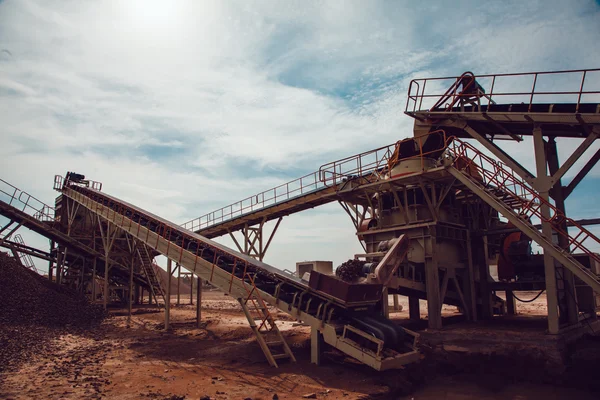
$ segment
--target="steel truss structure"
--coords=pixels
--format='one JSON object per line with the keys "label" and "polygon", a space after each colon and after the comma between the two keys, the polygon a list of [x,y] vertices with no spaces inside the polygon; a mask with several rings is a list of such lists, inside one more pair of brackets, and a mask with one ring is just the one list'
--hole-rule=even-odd
{"label": "steel truss structure", "polygon": [[[0,213],[8,218],[0,244],[15,252],[49,260],[49,278],[76,288],[107,307],[111,301],[142,302],[146,290],[150,301],[165,306],[165,329],[169,329],[172,275],[197,277],[197,317],[200,324],[201,284],[206,281],[237,298],[270,365],[277,366],[280,359],[296,360],[276,324],[270,308],[274,307],[311,325],[312,361],[317,363],[324,342],[376,369],[391,369],[419,359],[415,334],[387,321],[387,293],[408,296],[411,319],[420,319],[419,299],[427,300],[429,328],[442,328],[442,304],[456,305],[467,320],[475,321],[516,311],[513,294],[519,290],[546,289],[548,306],[548,332],[553,335],[597,322],[596,296],[600,293],[598,238],[577,221],[568,217],[564,202],[600,159],[599,149],[565,187],[562,180],[600,135],[600,92],[585,85],[600,80],[600,69],[542,73],[477,76],[469,72],[457,77],[412,80],[409,87],[406,114],[415,119],[414,137],[323,165],[316,172],[245,199],[178,226],[103,192],[101,184],[70,173],[64,178],[57,176],[53,187],[60,193],[53,208],[2,180]],[[395,259],[394,275],[386,282],[378,312],[368,304],[348,304],[309,287],[305,283],[262,262],[284,216],[337,201],[351,219],[364,252],[354,257],[376,264],[391,257],[389,248],[395,238],[409,238],[407,259]],[[490,261],[499,250],[499,233],[517,229],[544,249],[544,279],[535,282],[497,281],[490,277]],[[524,137],[532,137],[536,171],[535,175],[497,144],[501,139],[524,145]],[[22,225],[51,239],[50,252],[32,249],[15,239],[15,232]],[[561,137],[581,141],[561,165],[556,144]],[[152,261],[159,253],[167,257],[167,282],[163,285]],[[209,239],[228,234],[239,251],[231,250]],[[549,90],[548,79],[576,85],[573,89]],[[522,81],[531,79],[531,90],[522,90]],[[269,235],[263,232],[270,220],[275,224]],[[496,291],[506,291],[506,302],[495,295]]]}

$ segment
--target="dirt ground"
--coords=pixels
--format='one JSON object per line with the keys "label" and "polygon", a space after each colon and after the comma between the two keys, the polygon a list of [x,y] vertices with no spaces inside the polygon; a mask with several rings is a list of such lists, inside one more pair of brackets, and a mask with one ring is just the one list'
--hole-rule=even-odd
{"label": "dirt ground", "polygon": [[[183,305],[173,308],[171,313],[172,331],[163,331],[163,313],[147,307],[136,308],[129,328],[124,310],[112,310],[112,316],[94,331],[64,332],[57,336],[46,348],[33,356],[16,371],[0,375],[0,399],[212,399],[300,399],[313,393],[317,399],[417,399],[421,400],[448,399],[516,399],[598,399],[597,395],[576,389],[520,382],[509,382],[495,376],[459,373],[436,374],[434,379],[428,379],[427,362],[411,366],[403,370],[378,372],[347,359],[335,351],[325,352],[323,365],[318,367],[310,364],[309,330],[282,314],[277,315],[280,326],[297,358],[297,363],[283,362],[278,369],[269,367],[237,303],[217,290],[203,293],[202,328],[195,327],[195,306]],[[409,313],[404,303],[404,310],[395,314],[399,317]],[[443,310],[448,314],[454,313],[453,307]],[[189,303],[189,299],[183,296],[182,303]]]}

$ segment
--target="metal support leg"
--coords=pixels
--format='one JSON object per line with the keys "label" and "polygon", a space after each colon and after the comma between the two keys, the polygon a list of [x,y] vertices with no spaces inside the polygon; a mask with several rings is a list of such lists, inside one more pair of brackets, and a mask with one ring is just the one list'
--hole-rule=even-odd
{"label": "metal support leg", "polygon": [[[563,279],[557,280],[557,286],[560,291],[559,302],[562,305],[560,318],[562,323],[566,323],[573,325],[579,323],[579,312],[576,297],[576,292],[574,274],[569,270],[562,266],[557,266],[558,275]],[[556,141],[553,137],[550,137],[545,148],[549,171],[552,176],[556,176],[560,169]],[[564,192],[560,177],[555,183],[550,193],[555,201],[555,207],[559,210],[566,216],[566,212]],[[564,235],[558,235],[558,242],[559,246],[569,252],[569,241]],[[564,222],[560,228],[567,233],[567,224]]]}
{"label": "metal support leg", "polygon": [[[559,316],[558,297],[556,277],[555,261],[547,251],[544,251],[544,263],[547,301],[548,323],[548,334],[559,334]],[[535,127],[533,131],[535,156],[537,172],[537,179],[545,178],[548,179],[547,174],[547,165],[544,146],[544,142],[541,128]],[[542,233],[547,239],[552,240],[552,225],[548,222],[542,222]],[[550,219],[550,207],[546,204],[542,204],[540,209],[543,219]],[[548,191],[538,193],[545,200],[549,200],[549,195]]]}
{"label": "metal support leg", "polygon": [[393,310],[396,311],[400,311],[399,301],[398,294],[393,294]]}
{"label": "metal support leg", "polygon": [[110,267],[108,253],[105,255],[104,288],[103,304],[104,310],[108,310],[107,309],[109,294],[109,271]]}
{"label": "metal support leg", "polygon": [[172,263],[171,259],[167,259],[167,281],[165,299],[165,330],[169,330],[170,318],[170,297],[171,293],[170,293],[172,273]]}
{"label": "metal support leg", "polygon": [[[52,259],[49,262],[48,273],[48,277],[51,282],[53,279],[53,273],[54,263]],[[52,254],[54,249],[55,245],[54,241],[50,241],[50,249],[49,253]]]}
{"label": "metal support leg", "polygon": [[180,291],[181,273],[181,265],[177,264],[176,263],[177,273],[177,306],[180,306]]}
{"label": "metal support leg", "polygon": [[97,293],[96,292],[96,284],[97,264],[97,258],[94,258],[93,263],[92,282],[92,302],[95,302]]}
{"label": "metal support leg", "polygon": [[436,252],[436,240],[434,234],[434,229],[431,229],[432,233],[430,240],[430,254],[426,256],[425,266],[426,284],[428,308],[428,327],[431,329],[441,329],[442,327],[441,309],[442,305],[441,301],[440,288],[439,271]]}
{"label": "metal support leg", "polygon": [[189,274],[190,286],[190,305],[193,305],[193,297],[194,279],[193,274]]}
{"label": "metal support leg", "polygon": [[[196,290],[197,292],[196,313],[196,323],[198,328],[202,327],[201,326],[201,313],[202,291],[202,281],[200,277],[198,277],[197,280],[197,286]],[[191,279],[193,283],[193,275]]]}
{"label": "metal support leg", "polygon": [[321,365],[321,358],[323,343],[323,335],[316,328],[312,327],[311,330],[311,364]]}
{"label": "metal support leg", "polygon": [[420,309],[419,298],[410,296],[408,299],[409,301],[409,316],[410,320],[419,321],[420,319]]}
{"label": "metal support leg", "polygon": [[515,299],[513,295],[513,291],[509,290],[505,291],[506,296],[507,314],[510,315],[516,315],[516,304]]}
{"label": "metal support leg", "polygon": [[136,256],[132,255],[130,267],[129,287],[128,296],[128,316],[127,325],[130,326],[131,322],[132,307],[133,297],[133,271],[134,267],[135,257]]}
{"label": "metal support leg", "polygon": [[388,288],[386,287],[385,286],[382,292],[382,314],[385,318],[389,318],[389,299]]}

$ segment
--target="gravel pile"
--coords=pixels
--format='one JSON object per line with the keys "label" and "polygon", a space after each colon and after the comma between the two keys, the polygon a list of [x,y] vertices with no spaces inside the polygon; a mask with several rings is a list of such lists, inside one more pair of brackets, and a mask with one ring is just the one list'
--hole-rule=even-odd
{"label": "gravel pile", "polygon": [[337,267],[335,272],[337,277],[344,281],[352,283],[357,281],[363,274],[363,268],[366,262],[358,260],[350,259]]}
{"label": "gravel pile", "polygon": [[44,351],[50,339],[68,330],[79,329],[86,329],[101,321],[105,314],[101,307],[89,304],[86,298],[72,290],[54,283],[32,271],[23,267],[13,258],[0,251],[0,350],[0,373],[4,369],[14,366],[31,355]]}

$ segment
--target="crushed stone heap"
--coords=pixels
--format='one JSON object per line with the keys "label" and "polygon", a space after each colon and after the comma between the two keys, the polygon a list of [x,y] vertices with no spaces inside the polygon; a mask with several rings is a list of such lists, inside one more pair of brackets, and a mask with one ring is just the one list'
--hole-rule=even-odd
{"label": "crushed stone heap", "polygon": [[20,265],[14,258],[0,251],[0,350],[0,371],[11,366],[43,349],[51,338],[63,331],[70,329],[86,329],[100,322],[105,314],[101,307],[89,303],[87,299],[76,291],[57,284]]}

